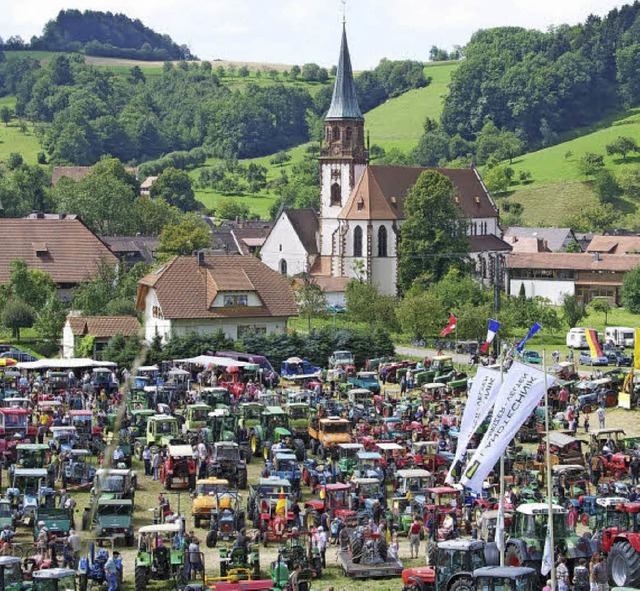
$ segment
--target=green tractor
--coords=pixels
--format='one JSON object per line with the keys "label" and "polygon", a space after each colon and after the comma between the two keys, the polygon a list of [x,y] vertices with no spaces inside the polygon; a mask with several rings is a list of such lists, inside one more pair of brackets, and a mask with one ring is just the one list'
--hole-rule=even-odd
{"label": "green tractor", "polygon": [[232,406],[230,394],[227,388],[221,387],[207,387],[200,390],[200,397],[204,403],[210,406],[215,410],[216,409],[229,410]]}
{"label": "green tractor", "polygon": [[177,550],[173,548],[173,539],[180,530],[180,525],[176,523],[164,523],[166,524],[150,525],[139,528],[138,551],[135,560],[135,591],[146,591],[149,581],[156,580],[173,580],[178,589],[182,589],[187,583],[187,575],[185,567],[186,553],[183,549]]}
{"label": "green tractor", "polygon": [[[265,408],[260,416],[260,424],[254,427],[249,436],[250,448],[252,453],[256,456],[262,455],[266,460],[269,456],[269,451],[274,442],[278,442],[282,440],[291,438],[291,432],[289,429],[289,417],[285,411],[280,407],[274,406],[270,406]],[[304,448],[304,442],[297,440],[300,445]]]}
{"label": "green tractor", "polygon": [[145,436],[148,419],[158,413],[154,410],[150,409],[134,409],[129,411],[130,419],[130,425],[131,437],[133,440]]}
{"label": "green tractor", "polygon": [[178,444],[183,442],[180,436],[180,432],[178,419],[175,416],[159,414],[149,418],[147,422],[146,439],[146,445],[162,447],[172,444]]}
{"label": "green tractor", "polygon": [[296,454],[298,461],[303,461],[305,458],[305,448],[310,443],[309,434],[309,427],[312,409],[308,404],[300,402],[301,403],[288,403],[285,408],[289,418],[289,427],[293,435],[294,441],[298,441],[303,444],[294,450]]}
{"label": "green tractor", "polygon": [[341,475],[345,481],[352,476],[358,465],[358,453],[364,451],[364,445],[359,443],[340,443],[338,446],[338,467]]}
{"label": "green tractor", "polygon": [[[510,531],[505,550],[505,563],[509,566],[525,566],[535,568],[539,570],[543,556],[548,524],[548,505],[544,503],[527,503],[519,505],[513,514]],[[567,560],[567,564],[571,569],[582,557],[589,562],[592,552],[592,548],[589,540],[578,536],[568,527],[567,516],[568,510],[558,505],[553,505],[553,525],[555,554],[563,554]]]}
{"label": "green tractor", "polygon": [[260,571],[259,548],[257,544],[249,544],[247,549],[235,547],[231,548],[220,548],[220,577],[226,577],[231,571],[235,571],[240,579],[244,573],[252,578],[260,579]]}
{"label": "green tractor", "polygon": [[53,568],[38,570],[32,572],[32,591],[76,591],[76,574],[75,570],[63,568]]}
{"label": "green tractor", "polygon": [[208,419],[207,426],[203,428],[201,432],[207,444],[214,444],[218,442],[234,442],[238,444],[240,449],[241,457],[248,465],[251,461],[252,456],[249,446],[249,441],[240,437],[239,419],[238,415],[230,413],[228,409],[219,408],[208,413]]}
{"label": "green tractor", "polygon": [[83,514],[82,521],[82,530],[87,531],[94,527],[95,537],[99,538],[124,539],[126,546],[132,547],[134,543],[134,536],[133,519],[134,507],[133,502],[129,499],[109,499],[99,498],[93,510],[86,508]]}
{"label": "green tractor", "polygon": [[11,556],[0,556],[0,588],[3,591],[22,591],[23,587],[23,577],[20,558]]}
{"label": "green tractor", "polygon": [[185,421],[182,426],[183,434],[188,435],[195,434],[200,429],[207,425],[209,413],[213,411],[212,407],[206,404],[199,403],[186,406],[184,416]]}

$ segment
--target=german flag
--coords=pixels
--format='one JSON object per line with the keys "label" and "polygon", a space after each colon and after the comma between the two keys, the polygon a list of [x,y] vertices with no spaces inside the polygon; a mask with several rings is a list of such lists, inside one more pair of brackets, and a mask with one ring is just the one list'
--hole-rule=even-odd
{"label": "german flag", "polygon": [[588,329],[586,332],[586,338],[589,348],[592,359],[596,358],[603,357],[603,353],[597,338],[597,332],[593,329]]}

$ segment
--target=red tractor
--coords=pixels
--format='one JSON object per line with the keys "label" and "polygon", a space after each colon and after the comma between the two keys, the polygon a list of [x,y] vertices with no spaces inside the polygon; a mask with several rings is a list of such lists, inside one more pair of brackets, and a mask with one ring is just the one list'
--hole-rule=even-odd
{"label": "red tractor", "polygon": [[354,525],[357,518],[357,513],[350,509],[350,497],[352,489],[350,484],[339,483],[322,485],[315,488],[320,498],[305,502],[305,507],[307,515],[307,521],[306,525],[309,530],[320,525],[321,517],[322,513],[326,511],[332,520],[339,515],[347,525]]}
{"label": "red tractor", "polygon": [[602,473],[604,477],[613,476],[616,480],[621,478],[623,474],[628,474],[629,458],[625,453],[619,452],[608,455],[601,454],[599,457],[602,468]]}
{"label": "red tractor", "polygon": [[167,457],[161,466],[160,473],[160,479],[166,490],[170,490],[173,486],[179,486],[191,490],[195,489],[197,474],[196,462],[193,458],[193,448],[189,445],[169,445]]}
{"label": "red tractor", "polygon": [[622,503],[615,508],[618,517],[616,526],[606,528],[602,533],[602,549],[607,555],[607,562],[609,578],[617,587],[640,588],[640,503]]}

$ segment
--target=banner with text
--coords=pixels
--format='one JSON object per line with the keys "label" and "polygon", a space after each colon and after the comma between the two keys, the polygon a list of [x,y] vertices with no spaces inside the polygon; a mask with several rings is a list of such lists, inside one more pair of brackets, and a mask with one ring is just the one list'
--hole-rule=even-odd
{"label": "banner with text", "polygon": [[[478,491],[482,489],[483,482],[519,429],[530,415],[545,393],[545,372],[537,368],[515,361],[506,375],[496,399],[491,420],[489,427],[475,453],[463,471],[461,483],[466,486]],[[555,382],[555,378],[547,375],[546,382],[546,387],[550,388]]]}
{"label": "banner with text", "polygon": [[468,443],[486,417],[493,406],[496,399],[502,383],[502,377],[499,371],[483,366],[479,366],[470,389],[461,422],[455,456],[445,481],[448,485],[453,482],[454,470],[458,463],[464,460]]}

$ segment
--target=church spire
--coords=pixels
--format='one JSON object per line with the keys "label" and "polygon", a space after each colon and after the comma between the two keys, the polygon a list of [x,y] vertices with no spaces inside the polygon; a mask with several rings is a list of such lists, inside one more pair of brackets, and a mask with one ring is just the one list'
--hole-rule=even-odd
{"label": "church spire", "polygon": [[346,30],[346,26],[343,19],[343,29],[340,53],[337,69],[335,83],[330,107],[325,119],[328,120],[342,120],[346,119],[355,120],[363,120],[363,116],[358,103],[357,96],[347,41]]}

